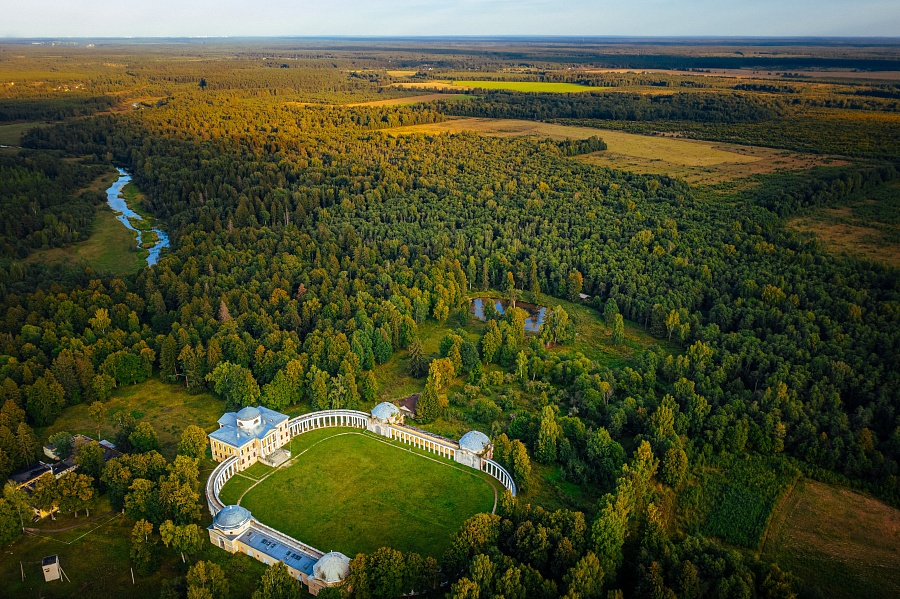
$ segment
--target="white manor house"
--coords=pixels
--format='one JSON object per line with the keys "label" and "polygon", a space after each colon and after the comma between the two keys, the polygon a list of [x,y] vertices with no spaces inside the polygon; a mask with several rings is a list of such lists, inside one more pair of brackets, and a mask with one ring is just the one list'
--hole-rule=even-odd
{"label": "white manor house", "polygon": [[458,442],[444,437],[405,425],[403,413],[394,403],[382,402],[374,407],[370,413],[344,409],[315,412],[292,418],[264,407],[246,407],[237,412],[226,413],[218,421],[220,428],[209,435],[212,455],[219,464],[208,479],[206,489],[208,507],[214,519],[208,530],[212,544],[232,553],[242,552],[267,564],[283,561],[291,575],[307,585],[310,592],[315,595],[323,588],[341,584],[349,571],[349,558],[340,552],[323,553],[256,520],[248,510],[238,505],[225,505],[218,497],[227,479],[259,461],[275,468],[283,464],[292,456],[282,447],[293,437],[308,431],[328,427],[355,427],[404,443],[489,474],[515,495],[516,487],[512,478],[504,468],[492,460],[493,446],[486,435],[478,431],[468,431]]}

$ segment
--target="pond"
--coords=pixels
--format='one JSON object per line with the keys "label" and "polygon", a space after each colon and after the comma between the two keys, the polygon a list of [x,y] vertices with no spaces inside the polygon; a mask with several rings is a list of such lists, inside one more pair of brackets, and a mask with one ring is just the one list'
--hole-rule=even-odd
{"label": "pond", "polygon": [[161,250],[169,246],[169,238],[165,232],[157,228],[136,228],[132,222],[144,222],[144,218],[132,210],[121,195],[122,188],[132,180],[129,173],[123,169],[117,168],[119,175],[118,179],[107,189],[107,202],[116,214],[116,218],[128,229],[137,232],[138,236],[137,246],[148,249],[147,264],[152,266],[157,263]]}
{"label": "pond", "polygon": [[[547,308],[546,307],[520,301],[516,303],[516,307],[525,310],[528,314],[525,323],[525,330],[532,332],[539,332],[540,328],[544,321]],[[485,321],[484,310],[484,302],[493,302],[494,306],[498,313],[504,314],[509,302],[507,299],[485,298],[475,298],[471,300],[471,311],[477,319]]]}

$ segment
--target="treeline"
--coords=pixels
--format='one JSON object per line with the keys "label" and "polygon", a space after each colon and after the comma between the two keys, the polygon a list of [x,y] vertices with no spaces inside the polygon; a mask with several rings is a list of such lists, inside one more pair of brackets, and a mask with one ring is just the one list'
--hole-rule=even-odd
{"label": "treeline", "polygon": [[47,152],[0,155],[0,252],[6,258],[23,258],[36,249],[64,246],[86,238],[90,235],[96,207],[106,200],[105,194],[81,190],[108,167],[96,165],[73,164]]}
{"label": "treeline", "polygon": [[589,138],[580,140],[565,140],[557,143],[565,156],[573,156],[590,153],[607,149],[607,145],[603,140],[596,136],[590,136]]}
{"label": "treeline", "polygon": [[86,116],[108,109],[115,105],[116,99],[110,96],[95,96],[67,93],[56,93],[50,97],[36,97],[20,99],[0,99],[0,122],[22,120],[53,120],[60,121],[69,117]]}
{"label": "treeline", "polygon": [[806,174],[793,174],[786,176],[776,176],[768,180],[761,186],[748,192],[748,196],[764,207],[780,216],[789,216],[807,208],[842,203],[846,202],[848,198],[857,193],[872,190],[898,177],[898,172],[892,165],[848,170],[836,170],[824,169],[818,172]]}
{"label": "treeline", "polygon": [[725,93],[706,94],[700,93],[647,94],[614,92],[610,93],[597,92],[573,94],[547,94],[535,93],[523,94],[501,91],[488,91],[467,102],[436,102],[440,111],[451,115],[538,120],[559,119],[594,119],[631,121],[686,120],[703,123],[751,123],[770,119],[781,113],[782,107],[778,100],[761,98],[745,94]]}

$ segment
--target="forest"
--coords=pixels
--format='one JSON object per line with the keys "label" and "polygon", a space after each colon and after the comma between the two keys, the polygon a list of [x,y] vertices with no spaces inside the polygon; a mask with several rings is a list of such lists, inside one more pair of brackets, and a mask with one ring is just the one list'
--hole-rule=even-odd
{"label": "forest", "polygon": [[[645,81],[625,83],[620,91],[567,94],[474,91],[467,99],[382,107],[343,105],[411,94],[389,86],[388,58],[406,61],[405,50],[366,52],[337,48],[327,60],[293,56],[278,47],[187,62],[173,52],[168,70],[129,47],[126,78],[74,51],[74,69],[96,69],[97,95],[75,101],[3,96],[0,120],[50,120],[22,135],[21,148],[0,153],[0,303],[0,474],[4,477],[35,462],[55,422],[81,405],[116,431],[114,442],[126,455],[103,464],[95,442],[78,451],[79,472],[39,486],[32,500],[74,514],[104,500],[128,520],[131,563],[139,576],[158,576],[160,597],[226,596],[228,574],[206,558],[202,486],[209,467],[204,429],[186,427],[176,452],[163,456],[157,432],[138,415],[104,420],[104,407],[120,391],[155,379],[194,395],[210,394],[218,411],[258,404],[290,413],[329,408],[370,409],[391,383],[384,373],[398,356],[421,390],[418,425],[442,435],[474,422],[491,435],[497,460],[512,473],[523,494],[502,497],[496,513],[474,515],[453,538],[451,549],[434,564],[394,547],[354,557],[346,586],[321,596],[394,597],[413,591],[456,599],[500,597],[818,597],[832,594],[759,553],[775,505],[801,476],[865,493],[891,506],[900,507],[900,276],[882,263],[837,255],[784,226],[787,218],[877,192],[896,179],[900,147],[894,95],[861,93],[859,106],[837,105],[852,82],[795,102],[789,98],[805,84],[734,84],[685,75],[677,91],[644,94]],[[574,161],[573,156],[609,151],[602,132],[582,141],[458,134],[390,135],[391,128],[442,121],[461,116],[558,121],[647,132],[674,131],[701,139],[734,138],[768,147],[800,147],[845,158],[841,165],[768,175],[729,190],[731,201],[717,201],[678,178],[608,169]],[[141,207],[164,225],[172,244],[156,264],[132,275],[99,274],[88,264],[46,267],[27,256],[87,239],[106,196],[85,188],[111,166],[125,167],[144,196]],[[555,306],[539,334],[526,333],[521,308],[472,324],[468,301],[479,292]],[[13,552],[22,544],[21,493],[9,487],[0,503],[0,542]],[[266,571],[253,597],[291,596],[293,581],[279,568]],[[574,349],[585,322],[576,306],[610,332],[590,353]],[[621,65],[688,67],[701,58],[621,56]],[[654,339],[622,361],[604,357],[626,345],[626,325]],[[801,112],[810,124],[796,137],[776,128]],[[30,70],[16,66],[15,77],[45,79],[39,49]],[[851,131],[847,138],[819,137],[834,119]],[[856,113],[882,130],[875,139],[854,127]],[[823,58],[776,67],[829,66],[834,59]],[[859,68],[885,68],[881,61],[860,59]],[[437,329],[437,353],[423,347]],[[360,68],[378,71],[378,77],[359,77]],[[539,494],[554,483],[558,498]]]}

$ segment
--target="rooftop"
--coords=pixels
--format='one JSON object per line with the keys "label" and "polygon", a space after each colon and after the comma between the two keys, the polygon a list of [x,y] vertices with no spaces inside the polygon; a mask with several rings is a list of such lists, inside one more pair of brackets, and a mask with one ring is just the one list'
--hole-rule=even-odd
{"label": "rooftop", "polygon": [[278,560],[310,577],[312,576],[316,559],[308,555],[298,552],[294,549],[286,546],[282,543],[273,539],[251,527],[252,528],[241,535],[238,540],[257,551],[270,557],[274,560]]}
{"label": "rooftop", "polygon": [[51,466],[42,462],[37,462],[39,463],[27,467],[10,475],[9,480],[19,485],[25,484],[37,478],[47,472],[51,470]]}
{"label": "rooftop", "polygon": [[483,433],[474,430],[468,432],[460,439],[459,444],[461,448],[476,453],[481,453],[490,443],[490,439]]}
{"label": "rooftop", "polygon": [[399,407],[411,413],[412,417],[416,417],[415,416],[418,400],[420,395],[419,393],[415,393],[405,398],[399,402]]}
{"label": "rooftop", "polygon": [[399,411],[398,407],[391,403],[387,402],[381,402],[374,407],[371,412],[372,416],[381,420],[387,420],[395,416]]}
{"label": "rooftop", "polygon": [[314,568],[315,577],[327,583],[335,583],[339,582],[345,578],[349,572],[349,565],[350,561],[347,556],[339,552],[329,552],[323,556],[315,563]]}
{"label": "rooftop", "polygon": [[249,510],[238,505],[228,505],[218,512],[213,520],[213,526],[220,530],[229,530],[238,528],[247,522],[251,517]]}
{"label": "rooftop", "polygon": [[[254,439],[262,439],[283,422],[288,420],[288,416],[262,406],[254,407],[247,406],[237,413],[233,412],[225,413],[218,421],[220,428],[210,433],[210,437],[235,448],[242,447]],[[250,429],[239,427],[237,421],[255,418],[254,411],[261,417],[260,425]]]}

